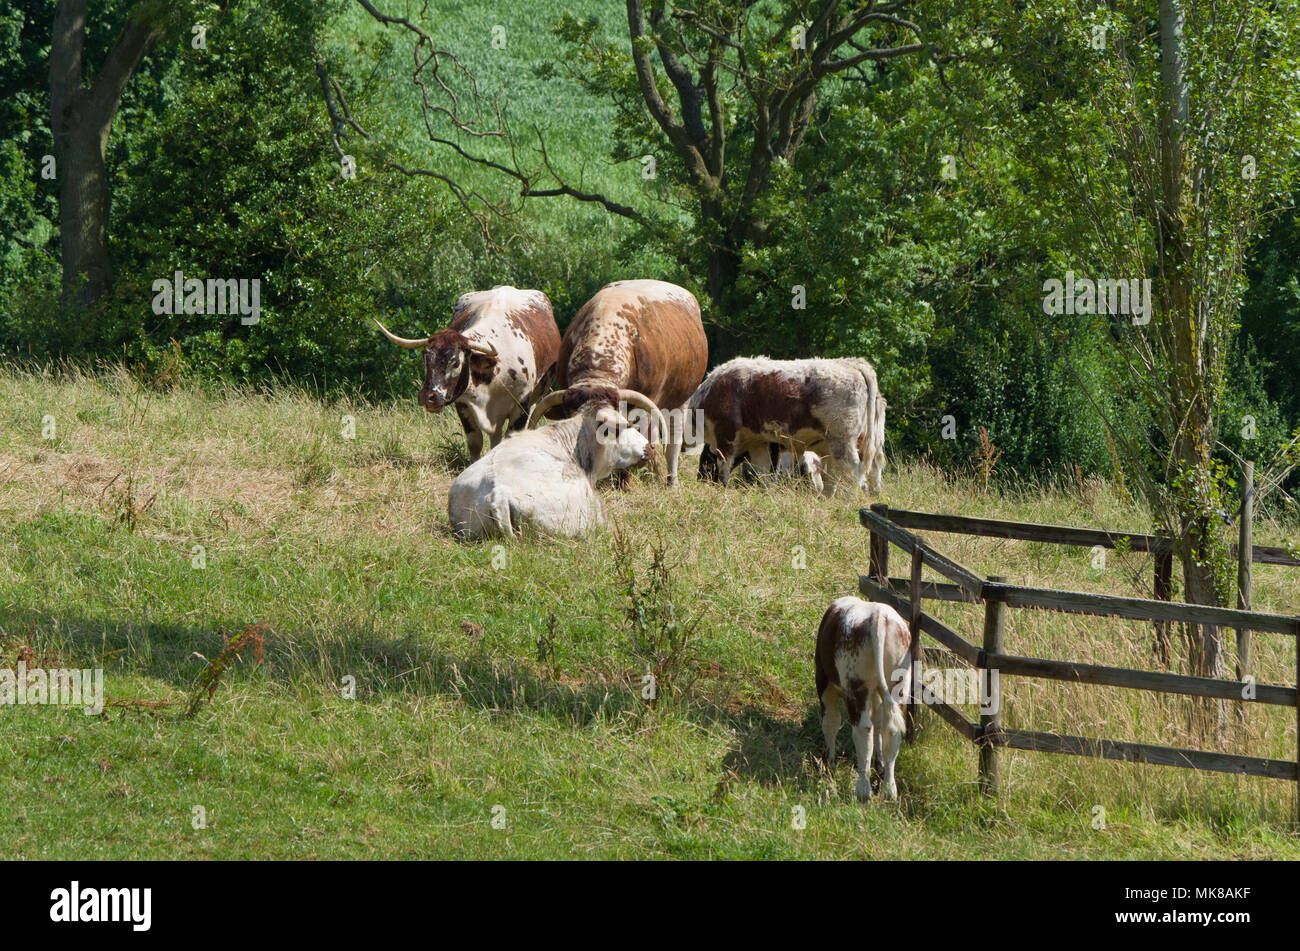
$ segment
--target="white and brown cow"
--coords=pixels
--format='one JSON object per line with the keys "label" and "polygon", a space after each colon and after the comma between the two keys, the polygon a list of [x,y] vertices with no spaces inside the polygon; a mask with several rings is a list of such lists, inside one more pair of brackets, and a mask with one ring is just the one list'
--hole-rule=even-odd
{"label": "white and brown cow", "polygon": [[465,538],[508,537],[530,530],[546,535],[569,537],[583,536],[604,522],[603,508],[594,487],[596,482],[615,471],[651,461],[654,445],[611,406],[591,402],[575,416],[549,426],[513,435],[461,472],[453,482],[448,495],[448,515],[453,532]]}
{"label": "white and brown cow", "polygon": [[534,423],[553,411],[557,416],[572,414],[588,403],[599,402],[618,407],[620,403],[645,410],[662,425],[661,409],[667,412],[667,432],[661,428],[659,438],[666,436],[667,482],[675,485],[685,420],[684,406],[707,370],[708,348],[697,299],[686,289],[659,280],[629,280],[607,284],[580,309],[564,335],[557,366],[559,390],[544,397],[533,410]]}
{"label": "white and brown cow", "polygon": [[858,773],[856,796],[863,801],[871,798],[870,772],[873,750],[882,767],[881,791],[886,799],[897,799],[895,764],[905,729],[902,704],[910,695],[912,677],[909,650],[912,638],[907,623],[891,606],[846,595],[833,602],[824,614],[818,632],[815,653],[815,680],[829,767],[834,766],[837,733],[841,724],[839,701],[843,698],[852,730]]}
{"label": "white and brown cow", "polygon": [[738,458],[745,453],[759,475],[771,471],[769,444],[775,443],[798,455],[812,450],[826,462],[824,492],[830,496],[840,486],[853,486],[879,493],[884,463],[885,400],[880,396],[876,373],[868,361],[856,358],[816,359],[781,361],[757,357],[735,359],[714,368],[690,399],[687,410],[703,413],[703,441],[720,455],[719,474],[725,485]]}
{"label": "white and brown cow", "polygon": [[490,290],[466,293],[455,302],[449,327],[422,339],[399,338],[379,323],[380,329],[388,339],[402,348],[423,349],[424,380],[418,399],[427,412],[437,413],[453,403],[465,432],[471,461],[481,455],[485,433],[494,448],[509,429],[520,429],[526,424],[531,406],[550,384],[561,342],[548,297],[541,291],[499,286]]}

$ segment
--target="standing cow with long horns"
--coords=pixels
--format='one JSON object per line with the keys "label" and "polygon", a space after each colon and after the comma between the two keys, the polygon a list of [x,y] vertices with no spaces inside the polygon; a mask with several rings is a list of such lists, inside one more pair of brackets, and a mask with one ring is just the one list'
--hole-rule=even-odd
{"label": "standing cow with long horns", "polygon": [[686,417],[685,405],[707,370],[708,348],[697,299],[686,289],[659,280],[629,280],[607,284],[580,309],[564,335],[556,368],[560,389],[544,397],[533,409],[530,426],[551,413],[568,417],[591,403],[605,403],[626,414],[626,406],[646,411],[659,438],[666,438],[667,484],[675,486]]}
{"label": "standing cow with long horns", "polygon": [[418,399],[427,412],[437,413],[452,403],[465,431],[471,462],[481,455],[485,433],[494,448],[509,429],[523,429],[532,405],[549,384],[562,343],[548,297],[542,291],[499,286],[491,290],[466,293],[457,300],[448,327],[422,339],[397,337],[376,321],[386,338],[404,349],[423,349],[424,380]]}

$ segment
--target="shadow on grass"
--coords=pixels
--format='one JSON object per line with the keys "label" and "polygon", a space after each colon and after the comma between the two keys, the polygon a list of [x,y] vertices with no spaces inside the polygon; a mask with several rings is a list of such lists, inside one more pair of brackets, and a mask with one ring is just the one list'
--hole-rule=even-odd
{"label": "shadow on grass", "polygon": [[[518,658],[495,656],[486,644],[469,642],[461,652],[427,645],[415,637],[388,638],[368,626],[341,624],[321,634],[270,631],[263,664],[256,669],[248,656],[226,674],[226,681],[241,682],[263,678],[296,690],[312,684],[337,696],[345,676],[354,676],[359,702],[390,697],[447,696],[471,708],[502,714],[525,714],[553,719],[575,728],[627,718],[638,724],[652,715],[631,681],[608,676],[605,682],[557,680]],[[78,667],[102,663],[109,674],[131,674],[163,681],[188,700],[206,661],[222,649],[222,630],[218,627],[96,617],[15,605],[0,620],[0,655],[25,644],[66,658]],[[708,727],[720,726],[735,735],[735,746],[724,758],[723,772],[768,785],[805,787],[814,782],[821,735],[815,707],[810,707],[801,721],[773,715],[756,706],[698,688],[671,705],[674,711]],[[223,632],[229,637],[245,625],[232,622]],[[218,705],[228,683],[219,686],[211,703]],[[109,682],[108,701],[130,699],[115,695]]]}

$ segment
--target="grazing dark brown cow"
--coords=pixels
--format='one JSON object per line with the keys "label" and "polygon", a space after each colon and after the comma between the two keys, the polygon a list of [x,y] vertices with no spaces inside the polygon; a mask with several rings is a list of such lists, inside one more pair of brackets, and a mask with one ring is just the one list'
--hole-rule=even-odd
{"label": "grazing dark brown cow", "polygon": [[498,444],[508,428],[524,428],[532,404],[550,384],[561,342],[548,297],[540,291],[498,286],[489,291],[465,293],[456,302],[449,327],[423,339],[400,338],[378,324],[387,339],[404,348],[423,348],[424,381],[418,399],[427,412],[438,413],[445,406],[453,403],[465,432],[471,461],[482,453],[484,433],[489,435],[492,448]]}
{"label": "grazing dark brown cow", "polygon": [[697,300],[687,289],[658,280],[632,280],[609,283],[581,308],[564,335],[556,371],[561,389],[544,397],[533,410],[534,423],[553,411],[568,417],[590,402],[606,402],[625,413],[619,402],[645,410],[666,442],[667,484],[676,484],[678,457],[686,424],[685,405],[707,370],[708,349]]}
{"label": "grazing dark brown cow", "polygon": [[865,801],[871,798],[870,772],[873,750],[882,767],[882,793],[886,799],[898,798],[894,769],[905,728],[901,705],[910,694],[912,676],[909,651],[911,636],[907,623],[891,606],[846,595],[833,602],[824,614],[818,632],[815,653],[815,680],[829,767],[834,765],[837,733],[841,724],[839,701],[843,697],[852,731],[858,768],[857,797]]}
{"label": "grazing dark brown cow", "polygon": [[746,454],[760,476],[771,471],[769,445],[775,443],[797,455],[811,450],[826,460],[824,490],[829,495],[842,485],[879,492],[884,460],[885,400],[880,396],[875,371],[866,360],[851,358],[778,361],[762,357],[736,359],[715,367],[688,402],[688,412],[700,411],[703,416],[703,442],[717,451],[719,476],[725,485],[738,458]]}

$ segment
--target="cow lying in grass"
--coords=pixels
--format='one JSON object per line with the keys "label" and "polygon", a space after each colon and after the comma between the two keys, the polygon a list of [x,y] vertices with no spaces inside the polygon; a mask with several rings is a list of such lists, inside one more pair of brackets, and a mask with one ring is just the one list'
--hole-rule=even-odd
{"label": "cow lying in grass", "polygon": [[[886,800],[898,797],[894,769],[905,727],[900,699],[909,695],[911,682],[909,655],[911,636],[907,623],[891,606],[846,595],[834,601],[823,615],[818,634],[815,655],[815,677],[829,767],[834,764],[837,733],[841,724],[839,700],[843,698],[851,725],[858,770],[856,796],[865,802],[871,798],[870,771],[873,749],[883,768],[881,790]],[[889,673],[902,671],[895,685]]]}
{"label": "cow lying in grass", "polygon": [[526,527],[541,534],[570,537],[582,536],[604,522],[603,509],[594,487],[596,482],[617,470],[651,462],[654,446],[616,410],[605,404],[591,404],[576,416],[542,428],[514,434],[464,470],[452,483],[448,497],[448,515],[453,532],[467,538],[518,536]]}

